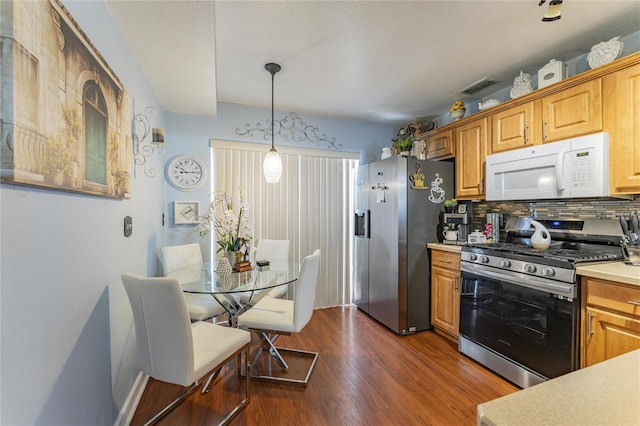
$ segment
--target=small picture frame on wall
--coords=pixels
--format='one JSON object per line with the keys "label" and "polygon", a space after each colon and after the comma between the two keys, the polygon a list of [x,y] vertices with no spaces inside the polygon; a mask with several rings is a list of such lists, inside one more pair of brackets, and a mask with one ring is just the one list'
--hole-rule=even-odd
{"label": "small picture frame on wall", "polygon": [[458,213],[459,213],[463,214],[467,212],[467,208],[466,204],[459,204],[458,207]]}
{"label": "small picture frame on wall", "polygon": [[197,224],[199,216],[199,202],[195,201],[174,201],[174,224]]}

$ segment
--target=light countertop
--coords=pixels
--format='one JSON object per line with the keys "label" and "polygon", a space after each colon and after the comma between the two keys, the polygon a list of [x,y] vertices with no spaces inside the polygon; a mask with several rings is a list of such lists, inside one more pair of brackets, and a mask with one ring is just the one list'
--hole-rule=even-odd
{"label": "light countertop", "polygon": [[579,275],[595,278],[603,279],[611,281],[629,284],[640,286],[640,267],[628,265],[623,262],[611,262],[609,263],[604,263],[591,265],[579,266],[576,269],[576,273]]}
{"label": "light countertop", "polygon": [[640,349],[634,351],[568,374],[477,406],[477,424],[483,426],[516,425],[640,425]]}
{"label": "light countertop", "polygon": [[458,253],[462,252],[461,251],[462,246],[460,245],[454,245],[439,243],[428,243],[426,248]]}

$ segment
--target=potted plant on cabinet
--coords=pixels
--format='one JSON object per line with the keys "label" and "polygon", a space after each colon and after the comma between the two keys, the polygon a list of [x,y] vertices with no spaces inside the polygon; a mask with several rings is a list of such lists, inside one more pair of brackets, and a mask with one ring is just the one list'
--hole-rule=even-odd
{"label": "potted plant on cabinet", "polygon": [[401,155],[406,156],[410,155],[411,150],[413,146],[413,138],[409,136],[405,137],[397,140],[394,144],[394,148],[399,151]]}
{"label": "potted plant on cabinet", "polygon": [[396,151],[396,153],[405,156],[409,156],[414,142],[413,132],[407,128],[403,128],[399,130],[397,138],[392,140],[393,142],[393,147]]}

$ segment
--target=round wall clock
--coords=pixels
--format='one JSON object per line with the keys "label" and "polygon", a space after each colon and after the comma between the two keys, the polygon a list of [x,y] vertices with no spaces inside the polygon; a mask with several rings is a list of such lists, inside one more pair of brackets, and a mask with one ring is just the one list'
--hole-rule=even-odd
{"label": "round wall clock", "polygon": [[206,180],[207,173],[205,163],[197,157],[192,155],[183,154],[175,156],[167,163],[166,170],[166,177],[170,184],[177,189],[184,191],[192,191],[198,189]]}

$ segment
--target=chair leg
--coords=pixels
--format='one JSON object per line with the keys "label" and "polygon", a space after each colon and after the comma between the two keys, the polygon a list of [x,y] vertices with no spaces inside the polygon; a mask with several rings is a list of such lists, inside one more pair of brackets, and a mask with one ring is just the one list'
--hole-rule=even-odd
{"label": "chair leg", "polygon": [[219,374],[222,368],[222,366],[221,366],[211,374],[208,379],[206,383],[203,388],[202,387],[201,393],[204,394],[209,392],[209,386],[212,380],[215,380]]}
{"label": "chair leg", "polygon": [[[219,426],[228,425],[248,404],[250,400],[250,372],[251,366],[249,362],[250,352],[250,343],[248,343],[240,349],[234,357],[237,356],[238,360],[238,370],[242,369],[242,363],[247,373],[245,377],[244,396],[241,402],[237,404],[234,408],[219,424]],[[145,426],[150,426],[155,424],[172,411],[201,385],[197,380],[193,385],[189,387],[186,391],[164,408],[151,419],[145,423]],[[219,374],[222,368],[230,359],[229,357],[221,366],[210,375],[202,391],[203,394],[208,392],[208,388],[211,381],[215,379]]]}
{"label": "chair leg", "polygon": [[269,351],[270,355],[274,357],[280,365],[283,371],[287,371],[289,367],[271,340],[266,332],[262,332],[261,334],[263,341],[269,345]]}
{"label": "chair leg", "polygon": [[164,417],[181,403],[198,388],[199,384],[200,383],[196,382],[191,386],[186,391],[164,408],[151,419],[145,423],[145,426],[149,426],[155,424]]}
{"label": "chair leg", "polygon": [[[293,349],[280,347],[275,347],[274,341],[281,335],[274,332],[273,339],[268,331],[248,328],[248,330],[260,338],[260,343],[256,349],[251,362],[254,366],[252,374],[252,379],[260,381],[295,384],[296,385],[307,386],[318,359],[319,355],[317,352],[313,352]],[[260,364],[257,362],[265,349],[269,349],[269,353],[276,361],[287,376],[289,372],[289,367],[282,354],[287,353],[294,357],[307,359],[309,363],[302,378],[288,378],[284,376],[278,377],[270,373],[264,374],[260,373]]]}
{"label": "chair leg", "polygon": [[228,425],[231,421],[236,416],[247,406],[250,400],[250,372],[251,366],[248,360],[250,355],[250,343],[246,344],[238,355],[238,370],[241,371],[241,360],[244,359],[244,367],[247,373],[245,377],[245,396],[241,402],[218,424],[221,425]]}

